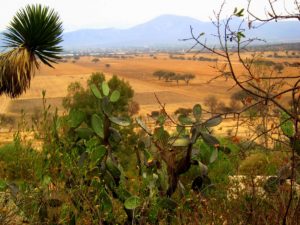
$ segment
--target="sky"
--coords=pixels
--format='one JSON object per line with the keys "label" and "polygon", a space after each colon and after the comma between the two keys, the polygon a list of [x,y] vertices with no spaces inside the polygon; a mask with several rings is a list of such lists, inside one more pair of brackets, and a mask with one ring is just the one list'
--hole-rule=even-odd
{"label": "sky", "polygon": [[[213,17],[213,11],[219,9],[223,1],[224,0],[5,0],[5,2],[0,9],[0,30],[3,30],[9,23],[16,11],[28,4],[40,3],[51,7],[58,11],[63,22],[65,31],[70,31],[87,28],[126,28],[146,22],[158,16],[166,14],[189,16],[203,21],[207,21]],[[224,17],[228,16],[233,11],[235,7],[241,8],[246,6],[247,0],[227,0],[224,10]],[[267,5],[267,0],[253,0],[253,11],[258,14],[262,15]],[[285,0],[289,2],[294,0]]]}

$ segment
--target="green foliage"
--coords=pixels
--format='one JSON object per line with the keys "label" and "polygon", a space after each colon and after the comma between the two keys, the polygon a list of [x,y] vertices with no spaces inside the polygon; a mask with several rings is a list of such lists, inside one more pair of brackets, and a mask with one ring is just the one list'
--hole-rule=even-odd
{"label": "green foliage", "polygon": [[[128,107],[132,99],[134,93],[128,82],[120,79],[116,76],[113,76],[108,82],[104,82],[106,77],[101,73],[93,73],[90,78],[87,82],[88,88],[83,88],[80,83],[76,82],[69,85],[68,90],[67,96],[63,100],[63,104],[64,108],[69,110],[74,109],[80,110],[86,114],[87,118],[91,118],[91,115],[98,111],[99,106],[101,100],[103,96],[108,96],[110,92],[109,100],[112,104],[116,112],[123,115],[128,115]],[[104,93],[103,90],[103,86],[104,88]],[[122,96],[122,98],[119,97]]]}
{"label": "green foliage", "polygon": [[241,174],[250,175],[254,174],[257,175],[276,175],[277,172],[279,168],[285,165],[285,160],[287,159],[287,155],[284,153],[268,153],[268,154],[261,152],[254,152],[248,156],[243,160],[241,162],[239,166],[239,170]]}
{"label": "green foliage", "polygon": [[153,76],[158,78],[159,80],[164,79],[165,79],[165,82],[170,82],[174,80],[177,82],[177,85],[181,79],[183,81],[188,85],[190,81],[190,80],[195,79],[195,75],[193,74],[188,73],[184,74],[176,74],[175,72],[164,70],[158,70],[153,73]]}
{"label": "green foliage", "polygon": [[92,128],[97,135],[102,138],[104,138],[104,134],[103,121],[97,114],[93,114],[91,118],[91,124]]}
{"label": "green foliage", "polygon": [[[219,124],[222,120],[218,117],[213,118],[202,122],[202,110],[201,105],[198,104],[193,107],[193,119],[187,115],[179,114],[178,117],[177,132],[173,134],[166,129],[165,130],[166,115],[163,113],[156,117],[156,126],[153,132],[139,119],[137,119],[137,123],[149,136],[156,150],[153,150],[153,147],[143,152],[152,152],[153,157],[145,156],[148,159],[146,165],[150,165],[155,161],[160,159],[162,160],[159,164],[165,164],[167,169],[168,183],[168,188],[165,194],[170,197],[177,189],[179,176],[186,174],[192,166],[193,159],[199,165],[197,179],[196,183],[200,183],[204,180],[209,180],[206,173],[200,170],[206,167],[195,154],[193,147],[197,142],[197,140],[201,138],[209,146],[213,148],[213,152],[210,152],[209,159],[205,162],[208,164],[215,162],[219,156],[218,152],[222,149],[224,152],[231,153],[228,147],[221,146],[217,138],[211,135],[208,128]],[[204,150],[200,149],[200,153]]]}
{"label": "green foliage", "polygon": [[20,136],[16,135],[13,143],[5,145],[0,148],[0,179],[6,179],[9,181],[18,180],[31,181],[35,181],[39,178],[39,174],[41,171],[41,161],[42,159],[40,154],[35,150],[29,146],[23,146],[21,143]]}
{"label": "green foliage", "polygon": [[140,203],[140,198],[136,196],[132,196],[128,198],[127,198],[125,202],[124,203],[125,208],[131,210],[137,208],[139,205],[140,207],[141,201]]}
{"label": "green foliage", "polygon": [[233,14],[238,17],[243,17],[244,15],[244,9],[243,8],[239,10],[236,8],[235,7],[234,12]]}
{"label": "green foliage", "polygon": [[289,117],[285,112],[281,112],[280,120],[281,126],[280,126],[283,133],[285,135],[288,137],[293,137],[295,133],[294,128],[293,122],[291,121]]}

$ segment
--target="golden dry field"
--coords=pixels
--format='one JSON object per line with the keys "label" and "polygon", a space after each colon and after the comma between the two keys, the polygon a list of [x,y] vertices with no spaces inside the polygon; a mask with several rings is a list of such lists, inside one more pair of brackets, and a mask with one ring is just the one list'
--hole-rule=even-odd
{"label": "golden dry field", "polygon": [[[152,55],[146,54],[140,54],[133,57],[119,58],[100,58],[100,61],[96,63],[91,61],[96,57],[90,56],[81,57],[74,64],[73,59],[55,65],[55,69],[43,66],[36,74],[32,81],[30,89],[23,95],[17,99],[12,100],[4,96],[0,96],[0,114],[4,114],[10,116],[19,117],[22,109],[28,114],[33,114],[41,108],[42,104],[42,90],[46,90],[47,103],[51,104],[53,108],[57,107],[62,114],[63,110],[61,103],[62,99],[67,93],[67,87],[71,82],[78,81],[85,85],[88,78],[94,72],[104,72],[107,78],[115,74],[129,82],[135,91],[135,95],[134,99],[140,104],[140,114],[144,115],[154,110],[158,110],[159,106],[155,98],[154,93],[158,96],[161,102],[166,104],[167,111],[171,113],[180,107],[191,107],[197,103],[202,103],[205,98],[210,95],[214,95],[221,101],[227,102],[235,89],[228,90],[232,87],[233,82],[220,78],[208,84],[207,81],[218,75],[217,71],[212,67],[216,65],[215,62],[184,60],[170,59],[169,54],[155,54],[155,59]],[[153,72],[160,69],[169,70],[179,73],[193,73],[197,77],[187,85],[181,80],[177,86],[176,82],[165,82],[152,76]],[[300,69],[293,67],[285,67],[283,74],[296,74]],[[270,58],[275,62],[296,62],[300,61],[299,59],[281,59]],[[237,58],[233,57],[233,63],[239,73],[243,72],[238,62]],[[206,53],[196,54],[196,57],[216,58],[216,56]],[[184,58],[193,57],[195,54],[185,54]],[[265,55],[272,54],[271,52],[264,52]],[[220,58],[218,64],[222,64]],[[110,63],[110,67],[105,66]]]}

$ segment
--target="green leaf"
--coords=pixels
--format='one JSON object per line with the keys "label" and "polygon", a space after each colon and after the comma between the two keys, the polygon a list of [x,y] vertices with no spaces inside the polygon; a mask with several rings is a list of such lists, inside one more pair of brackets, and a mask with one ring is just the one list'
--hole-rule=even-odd
{"label": "green leaf", "polygon": [[245,38],[245,36],[242,32],[238,32],[237,34],[237,38],[240,43],[240,40],[243,38]]}
{"label": "green leaf", "polygon": [[93,148],[91,152],[89,152],[89,155],[91,160],[94,165],[96,164],[103,159],[106,154],[107,150],[106,150],[105,146],[101,145],[99,146],[98,146],[94,148]]}
{"label": "green leaf", "polygon": [[159,204],[161,208],[171,210],[177,209],[176,208],[178,205],[175,201],[169,198],[165,197],[159,199],[159,203],[157,204]]}
{"label": "green leaf", "polygon": [[120,133],[119,132],[119,131],[112,127],[109,127],[110,135],[115,143],[119,143],[120,142],[122,138]]}
{"label": "green leaf", "polygon": [[176,128],[176,130],[178,134],[182,134],[185,133],[185,127],[180,125],[177,125]]}
{"label": "green leaf", "polygon": [[103,99],[102,104],[102,109],[105,115],[110,116],[113,110],[113,107],[108,98],[108,97],[105,96]]}
{"label": "green leaf", "polygon": [[117,188],[114,177],[113,178],[112,174],[107,171],[105,171],[104,177],[103,177],[105,185],[108,186],[109,189],[111,190],[115,190],[116,186]]}
{"label": "green leaf", "polygon": [[200,104],[196,104],[195,106],[194,104],[193,110],[193,114],[196,120],[199,121],[201,117],[202,113],[202,108]]}
{"label": "green leaf", "polygon": [[97,135],[102,138],[104,138],[103,123],[102,119],[96,114],[93,114],[91,120],[91,124],[92,128]]}
{"label": "green leaf", "polygon": [[201,176],[205,176],[208,175],[208,167],[200,161],[198,160],[197,159],[199,167]]}
{"label": "green leaf", "polygon": [[121,172],[118,167],[114,164],[110,158],[108,158],[106,162],[106,167],[111,174],[114,178],[115,179],[119,179],[121,175]]}
{"label": "green leaf", "polygon": [[71,110],[68,117],[68,123],[71,128],[77,128],[85,119],[85,113],[79,110],[75,109],[71,109]]}
{"label": "green leaf", "polygon": [[110,101],[113,102],[117,102],[119,100],[120,96],[120,92],[118,90],[114,90],[111,95],[110,97]]}
{"label": "green leaf", "polygon": [[5,181],[1,179],[0,180],[0,191],[4,191],[7,187],[7,185]]}
{"label": "green leaf", "polygon": [[47,175],[43,177],[43,179],[42,183],[44,186],[48,186],[51,182],[51,177]]}
{"label": "green leaf", "polygon": [[216,162],[216,160],[218,157],[218,148],[213,148],[213,150],[209,160],[210,163],[213,163],[215,160]]}
{"label": "green leaf", "polygon": [[280,120],[281,126],[280,126],[283,133],[285,135],[288,137],[293,137],[295,133],[294,128],[293,122],[290,119],[289,115],[284,112],[281,112],[281,115]]}
{"label": "green leaf", "polygon": [[191,120],[192,119],[184,115],[179,115],[178,119],[180,123],[180,124],[185,125],[190,125],[194,122]]}
{"label": "green leaf", "polygon": [[221,116],[217,116],[212,118],[211,118],[206,121],[205,121],[203,125],[207,127],[213,127],[218,125],[222,122],[222,118]]}
{"label": "green leaf", "polygon": [[219,150],[226,154],[230,154],[231,153],[231,149],[225,146],[221,146],[220,148],[219,146]]}
{"label": "green leaf", "polygon": [[157,118],[156,122],[161,126],[163,126],[166,120],[166,116],[161,114],[157,117]]}
{"label": "green leaf", "polygon": [[78,136],[82,139],[89,139],[93,134],[93,130],[92,130],[89,128],[78,128],[75,130]]}
{"label": "green leaf", "polygon": [[105,96],[108,96],[110,91],[108,84],[104,81],[103,83],[102,81],[102,91]]}
{"label": "green leaf", "polygon": [[130,196],[132,197],[127,198],[124,203],[125,208],[131,210],[132,210],[140,206],[141,202],[139,197],[135,196]]}
{"label": "green leaf", "polygon": [[136,118],[136,121],[138,124],[146,133],[151,134],[151,131],[144,123],[140,118]]}
{"label": "green leaf", "polygon": [[109,120],[114,123],[120,126],[125,126],[123,127],[128,126],[130,125],[130,121],[127,119],[123,118],[119,118],[111,116],[110,118],[109,116]]}
{"label": "green leaf", "polygon": [[201,135],[205,143],[209,145],[210,146],[214,147],[218,147],[220,144],[220,142],[213,136],[209,134],[204,132],[200,132]]}
{"label": "green leaf", "polygon": [[93,83],[93,84],[90,85],[90,88],[95,97],[99,99],[102,99],[102,96],[100,91],[97,86]]}
{"label": "green leaf", "polygon": [[110,212],[112,212],[113,208],[113,205],[111,200],[109,196],[105,190],[103,190],[102,192],[101,190],[100,197],[100,205],[103,211]]}
{"label": "green leaf", "polygon": [[82,153],[79,158],[78,163],[78,164],[80,168],[83,167],[88,157],[88,151],[87,153],[86,151]]}
{"label": "green leaf", "polygon": [[235,12],[234,15],[238,17],[240,17],[244,16],[243,11],[244,13],[244,9],[241,9],[241,10],[237,12],[237,8],[234,12]]}
{"label": "green leaf", "polygon": [[185,147],[189,145],[190,143],[190,139],[188,138],[177,138],[175,139],[173,138],[169,141],[169,145],[170,144],[175,147]]}
{"label": "green leaf", "polygon": [[278,177],[274,176],[273,177],[269,177],[263,186],[264,190],[269,193],[273,194],[278,191],[278,190],[280,186],[280,179]]}
{"label": "green leaf", "polygon": [[118,194],[118,198],[121,202],[125,202],[126,199],[130,197],[131,197],[130,191],[129,193],[126,189],[123,189],[125,188],[119,186],[116,190],[117,196]]}

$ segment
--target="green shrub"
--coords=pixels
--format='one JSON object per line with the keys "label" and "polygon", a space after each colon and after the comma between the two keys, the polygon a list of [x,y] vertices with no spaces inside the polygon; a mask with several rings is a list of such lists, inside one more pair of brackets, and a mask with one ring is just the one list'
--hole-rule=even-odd
{"label": "green shrub", "polygon": [[241,162],[239,166],[239,171],[241,174],[250,175],[275,175],[280,167],[284,165],[285,164],[285,160],[288,158],[286,153],[280,152],[274,152],[268,153],[260,152],[256,152],[251,154],[242,161]]}
{"label": "green shrub", "polygon": [[5,179],[12,181],[19,180],[33,181],[37,179],[37,174],[41,169],[41,157],[39,153],[31,147],[22,145],[18,137],[16,137],[13,143],[5,145],[0,148],[0,178]]}

